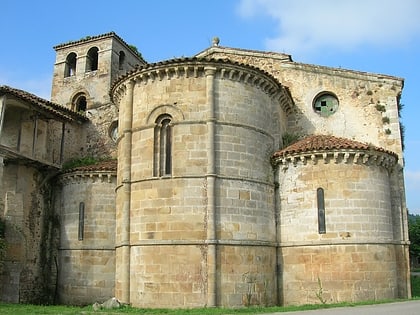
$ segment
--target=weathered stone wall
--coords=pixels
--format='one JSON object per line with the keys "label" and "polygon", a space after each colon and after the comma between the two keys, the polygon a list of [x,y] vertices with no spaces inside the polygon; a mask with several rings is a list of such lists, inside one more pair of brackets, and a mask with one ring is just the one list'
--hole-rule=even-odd
{"label": "weathered stone wall", "polygon": [[[145,63],[122,42],[115,35],[109,34],[106,36],[83,40],[74,45],[61,45],[56,47],[56,62],[54,66],[51,100],[76,111],[75,103],[79,95],[84,95],[86,99],[86,108],[85,113],[90,121],[83,124],[83,134],[77,142],[79,150],[70,155],[65,156],[69,158],[89,156],[100,157],[116,157],[116,145],[110,134],[113,122],[118,121],[118,109],[110,102],[109,91],[111,85],[116,78],[130,70],[136,65]],[[98,47],[98,69],[93,71],[86,71],[87,53],[91,47]],[[77,53],[76,74],[65,77],[66,59],[70,53]],[[124,54],[124,62],[120,63],[119,55]]]}
{"label": "weathered stone wall", "polygon": [[47,174],[27,166],[15,164],[2,165],[0,175],[1,215],[6,221],[5,238],[7,249],[1,275],[0,297],[1,301],[16,303],[52,303],[55,289],[56,269],[54,264],[58,235],[58,222],[55,218],[50,202],[51,190]]}
{"label": "weathered stone wall", "polygon": [[[59,213],[61,230],[58,261],[59,269],[59,299],[60,303],[82,305],[104,300],[114,296],[115,260],[115,194],[116,176],[111,172],[87,171],[63,173],[60,177],[61,190],[57,191],[56,208]],[[80,216],[81,202],[84,215]]]}
{"label": "weathered stone wall", "polygon": [[[297,108],[288,118],[288,132],[300,135],[317,134],[330,134],[369,143],[385,148],[398,154],[402,159],[402,150],[398,111],[398,98],[402,91],[403,81],[397,78],[385,75],[335,68],[292,62],[290,55],[217,47],[212,47],[197,55],[215,58],[226,58],[246,64],[253,65],[271,74],[289,89]],[[313,101],[316,95],[324,91],[333,92],[339,98],[339,107],[336,113],[326,118],[319,115],[312,108]]]}
{"label": "weathered stone wall", "polygon": [[[279,262],[282,266],[281,279],[281,299],[284,305],[316,304],[321,302],[334,303],[345,301],[356,301],[373,300],[394,299],[398,297],[398,272],[396,264],[397,258],[393,244],[367,244],[362,242],[358,244],[347,244],[338,242],[333,244],[315,244],[307,246],[281,247]],[[322,295],[317,296],[322,290]]]}

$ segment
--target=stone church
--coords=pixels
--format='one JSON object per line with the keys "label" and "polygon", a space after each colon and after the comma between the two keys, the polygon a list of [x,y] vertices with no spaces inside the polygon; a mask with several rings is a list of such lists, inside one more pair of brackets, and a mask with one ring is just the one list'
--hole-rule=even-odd
{"label": "stone church", "polygon": [[50,101],[10,86],[0,86],[0,217],[6,226],[2,237],[7,244],[0,268],[0,300],[14,303],[58,303],[82,305],[115,297],[123,303],[146,308],[235,307],[254,305],[283,305],[406,298],[410,296],[407,218],[404,193],[402,136],[399,116],[403,79],[392,76],[299,63],[288,54],[222,47],[216,38],[211,46],[191,57],[150,63],[114,32],[57,45]]}

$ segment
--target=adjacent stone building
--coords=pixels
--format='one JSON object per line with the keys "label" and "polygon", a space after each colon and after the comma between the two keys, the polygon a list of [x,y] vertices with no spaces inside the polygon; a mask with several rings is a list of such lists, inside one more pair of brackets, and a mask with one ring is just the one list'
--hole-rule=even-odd
{"label": "adjacent stone building", "polygon": [[402,298],[410,297],[407,222],[404,191],[402,139],[399,118],[403,79],[390,76],[297,63],[285,54],[228,48],[214,45],[192,57],[147,64],[137,51],[113,32],[56,46],[57,57],[54,69],[51,102],[5,85],[0,88],[0,137],[2,165],[0,169],[2,218],[6,221],[7,254],[1,272],[1,300],[12,302],[57,302],[69,304],[86,304],[116,296],[121,302],[140,307],[176,307],[281,305]]}

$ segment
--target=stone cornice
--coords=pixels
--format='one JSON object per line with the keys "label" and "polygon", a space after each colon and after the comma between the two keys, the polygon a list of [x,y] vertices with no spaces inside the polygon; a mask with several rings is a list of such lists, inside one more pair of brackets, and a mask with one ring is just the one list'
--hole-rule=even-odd
{"label": "stone cornice", "polygon": [[84,182],[90,181],[95,182],[111,183],[113,179],[117,177],[116,171],[76,171],[72,172],[69,172],[62,174],[58,177],[59,184],[68,184]]}
{"label": "stone cornice", "polygon": [[272,75],[255,67],[227,60],[217,59],[189,58],[181,58],[148,65],[143,67],[137,68],[119,79],[113,86],[110,93],[114,103],[119,103],[120,99],[124,96],[127,82],[134,81],[139,84],[148,84],[156,81],[169,80],[179,78],[197,78],[206,76],[206,69],[214,69],[216,79],[236,81],[241,83],[255,86],[278,101],[279,101],[285,111],[290,111],[294,104],[290,94]]}
{"label": "stone cornice", "polygon": [[385,152],[371,151],[348,149],[333,149],[331,150],[319,150],[309,151],[281,156],[274,157],[272,160],[272,164],[279,167],[284,170],[290,166],[305,165],[309,164],[316,165],[320,163],[327,164],[331,163],[338,164],[348,164],[371,165],[381,166],[389,170],[398,162],[396,157]]}

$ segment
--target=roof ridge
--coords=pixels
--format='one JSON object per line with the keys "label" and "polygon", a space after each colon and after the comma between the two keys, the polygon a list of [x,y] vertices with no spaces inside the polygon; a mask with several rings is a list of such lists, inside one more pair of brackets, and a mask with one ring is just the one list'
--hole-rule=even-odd
{"label": "roof ridge", "polygon": [[52,47],[56,50],[66,46],[78,44],[86,42],[104,38],[114,37],[117,39],[131,51],[141,60],[146,63],[147,63],[142,56],[140,52],[136,51],[123,39],[113,31],[110,32],[93,36],[86,36],[78,40],[72,40]]}
{"label": "roof ridge", "polygon": [[56,103],[50,101],[40,97],[32,93],[19,89],[11,87],[7,85],[0,85],[0,92],[6,93],[10,93],[17,97],[37,105],[46,109],[50,111],[58,111],[64,114],[64,113],[85,121],[89,119],[86,116],[73,110]]}
{"label": "roof ridge", "polygon": [[306,152],[317,151],[322,151],[346,149],[354,150],[373,151],[371,150],[386,153],[394,156],[398,156],[394,152],[390,151],[378,146],[368,143],[366,143],[342,137],[339,137],[331,135],[310,135],[278,151],[273,154],[273,158],[282,157],[298,154]]}
{"label": "roof ridge", "polygon": [[139,71],[146,70],[150,68],[161,66],[165,66],[183,62],[207,62],[222,63],[229,64],[233,66],[238,66],[245,67],[252,70],[260,72],[264,75],[269,77],[280,85],[283,86],[279,80],[267,71],[256,66],[245,63],[240,62],[226,58],[219,58],[201,57],[194,56],[190,57],[182,57],[169,59],[152,63],[147,63],[143,65],[137,65],[132,69],[124,74],[118,77],[112,84],[110,90],[110,94],[112,91],[122,80]]}

